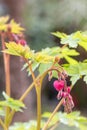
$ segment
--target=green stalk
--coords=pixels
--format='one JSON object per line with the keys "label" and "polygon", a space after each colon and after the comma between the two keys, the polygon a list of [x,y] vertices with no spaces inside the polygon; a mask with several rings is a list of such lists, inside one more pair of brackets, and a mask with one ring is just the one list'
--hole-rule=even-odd
{"label": "green stalk", "polygon": [[42,130],[47,130],[49,124],[52,119],[61,106],[63,103],[64,99],[61,99],[61,100],[56,107],[47,121]]}
{"label": "green stalk", "polygon": [[40,130],[41,118],[41,87],[39,85],[36,89],[37,97],[37,130]]}
{"label": "green stalk", "polygon": [[2,127],[4,130],[8,130],[1,118],[0,119],[0,123]]}
{"label": "green stalk", "polygon": [[[25,60],[27,63],[31,73],[33,81],[35,85],[36,92],[37,98],[37,130],[40,130],[41,118],[41,85],[42,85],[40,81],[39,82],[39,78],[36,82],[36,78],[32,69],[32,63],[30,62],[29,64],[29,62],[26,58]],[[40,84],[38,86],[38,81]]]}
{"label": "green stalk", "polygon": [[52,126],[50,130],[55,130],[55,129],[58,125],[59,121],[57,121],[53,127]]}

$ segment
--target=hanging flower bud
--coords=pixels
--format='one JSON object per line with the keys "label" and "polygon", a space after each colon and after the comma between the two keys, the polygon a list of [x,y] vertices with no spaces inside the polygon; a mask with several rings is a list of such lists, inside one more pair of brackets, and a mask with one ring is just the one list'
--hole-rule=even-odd
{"label": "hanging flower bud", "polygon": [[51,81],[52,77],[52,71],[49,72],[48,80]]}
{"label": "hanging flower bud", "polygon": [[18,43],[24,46],[27,44],[26,40],[22,39],[18,41]]}
{"label": "hanging flower bud", "polygon": [[67,87],[67,92],[70,93],[71,89],[70,87]]}
{"label": "hanging flower bud", "polygon": [[62,97],[62,92],[63,94],[62,90],[60,91],[59,92],[57,96],[57,98],[59,101]]}
{"label": "hanging flower bud", "polygon": [[66,98],[68,95],[68,93],[67,92],[63,92],[62,95],[62,97]]}

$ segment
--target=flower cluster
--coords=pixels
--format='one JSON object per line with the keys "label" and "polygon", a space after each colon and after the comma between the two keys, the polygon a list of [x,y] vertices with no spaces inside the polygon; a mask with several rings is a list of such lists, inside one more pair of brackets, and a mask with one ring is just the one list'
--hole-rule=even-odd
{"label": "flower cluster", "polygon": [[17,35],[13,34],[14,39],[18,45],[19,44],[20,44],[24,46],[28,44],[27,43],[25,39],[24,38],[23,34]]}
{"label": "flower cluster", "polygon": [[54,88],[58,91],[58,95],[57,96],[58,100],[62,98],[64,98],[64,100],[63,104],[66,110],[64,111],[70,112],[71,112],[71,111],[74,106],[73,100],[71,95],[70,94],[71,88],[70,87],[66,85],[66,81],[62,80],[55,80],[53,84]]}
{"label": "flower cluster", "polygon": [[12,33],[12,29],[10,25],[8,25],[7,28],[7,33],[8,37],[11,41],[15,41],[17,44],[21,44],[23,46],[27,45],[27,42],[26,41],[23,33],[17,34]]}

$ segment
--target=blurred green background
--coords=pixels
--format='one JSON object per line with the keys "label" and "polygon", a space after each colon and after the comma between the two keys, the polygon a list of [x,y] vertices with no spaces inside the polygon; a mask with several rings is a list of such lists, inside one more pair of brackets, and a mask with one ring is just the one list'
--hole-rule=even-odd
{"label": "blurred green background", "polygon": [[67,32],[69,33],[73,32],[77,30],[86,30],[87,26],[87,0],[18,0],[20,1],[14,0],[0,0],[1,1],[0,8],[0,15],[4,15],[8,14],[9,15],[17,21],[21,22],[23,24],[26,29],[27,38],[29,38],[29,43],[32,48],[36,50],[49,46],[53,46],[55,43],[54,44],[54,39],[51,35],[50,33],[58,30],[63,32]]}
{"label": "blurred green background", "polygon": [[[29,45],[31,48],[36,50],[37,51],[42,49],[43,48],[47,47],[58,46],[59,44],[59,39],[58,39],[51,35],[51,32],[58,31],[64,32],[68,34],[78,30],[87,30],[87,0],[0,0],[0,16],[8,15],[16,21],[20,23],[26,29],[25,34],[27,40]],[[76,88],[73,91],[73,93],[76,103],[78,109],[82,109],[83,113],[87,114],[86,113],[87,103],[87,89],[85,84],[81,81],[80,81],[76,84]],[[0,54],[0,79],[0,86],[2,86],[1,88],[3,89],[5,85],[3,78],[4,78],[4,73],[2,59],[2,54]],[[87,54],[80,48],[78,48],[82,54],[82,55],[79,60],[81,60],[85,58],[83,57],[87,58]],[[49,107],[45,110],[48,110],[51,105],[52,105],[53,101],[49,101]],[[16,97],[14,93],[15,89],[13,89],[12,97]],[[20,78],[18,81],[18,85],[21,83]],[[25,75],[26,82],[27,81],[28,83],[28,80]],[[50,92],[55,93],[49,89]],[[49,99],[49,93],[48,91],[48,96],[47,96]],[[16,92],[16,94],[19,94],[19,92]],[[18,73],[17,71],[14,73]],[[45,94],[46,96],[46,92],[44,92]],[[43,101],[46,102],[46,101],[47,100]],[[26,119],[27,118],[23,119],[26,120]],[[12,71],[14,74],[13,70]]]}

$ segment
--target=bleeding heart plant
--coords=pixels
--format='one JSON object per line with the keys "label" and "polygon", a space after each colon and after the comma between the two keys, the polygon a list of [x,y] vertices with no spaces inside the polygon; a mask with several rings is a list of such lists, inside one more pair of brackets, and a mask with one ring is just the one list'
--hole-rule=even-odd
{"label": "bleeding heart plant", "polygon": [[[79,46],[83,47],[87,52],[87,33],[85,32],[78,31],[72,34],[68,35],[60,32],[52,33],[54,35],[61,39],[60,43],[64,45],[61,47],[58,46],[50,48],[43,49],[39,52],[35,52],[35,51],[30,49],[26,40],[23,33],[24,29],[19,26],[21,25],[17,24],[14,20],[11,20],[8,24],[9,18],[8,16],[4,17],[1,17],[0,20],[0,33],[2,45],[2,49],[4,60],[4,64],[6,81],[6,92],[2,93],[5,99],[6,100],[0,101],[0,124],[4,130],[37,130],[46,130],[50,128],[50,130],[52,130],[61,122],[70,126],[75,126],[81,129],[82,130],[86,130],[87,128],[87,118],[80,116],[80,113],[76,112],[72,112],[74,107],[74,104],[73,99],[71,95],[71,91],[73,88],[75,84],[80,78],[81,77],[83,77],[83,79],[87,84],[87,60],[80,62],[78,61],[73,58],[81,54],[74,49],[78,46]],[[29,75],[33,76],[32,77],[33,81],[31,84],[23,94],[18,100],[11,98],[10,74],[10,73],[10,55],[18,56],[22,58],[25,62],[23,69],[27,69]],[[32,121],[24,123],[15,123],[12,127],[11,124],[14,114],[18,111],[22,111],[21,107],[22,108],[25,108],[23,101],[27,96],[32,89],[33,88],[35,88],[37,97],[37,120]],[[59,101],[58,100],[58,104],[55,108],[52,113],[46,113],[41,116],[41,92],[43,80],[47,74],[48,76],[49,82],[54,76],[57,80],[54,81],[53,85],[55,89],[58,93],[57,98]],[[64,113],[57,112],[62,105],[64,108]],[[67,62],[67,64],[60,64],[60,61],[64,58]],[[69,87],[67,84],[67,80],[68,76],[70,79],[71,84]],[[38,73],[37,78],[34,73],[34,72],[37,68]],[[66,122],[67,119],[67,124]]]}

